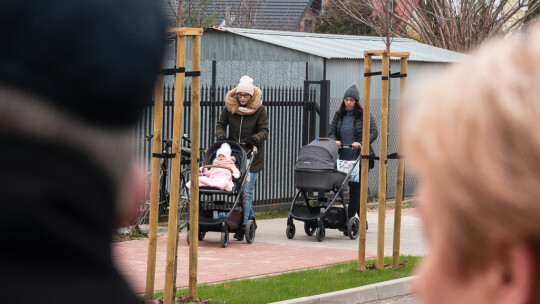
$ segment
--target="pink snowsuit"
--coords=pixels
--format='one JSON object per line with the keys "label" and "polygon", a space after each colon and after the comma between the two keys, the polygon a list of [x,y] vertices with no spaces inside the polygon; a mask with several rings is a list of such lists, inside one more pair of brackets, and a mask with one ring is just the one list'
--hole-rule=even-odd
{"label": "pink snowsuit", "polygon": [[[235,164],[235,158],[231,156],[231,159],[221,160],[217,160],[217,158],[213,161],[213,165],[218,165],[227,167],[232,169],[234,173],[231,173],[230,169],[220,168],[212,168],[208,169],[204,168],[202,172],[203,176],[199,176],[199,186],[205,186],[212,187],[220,189],[227,191],[232,191],[234,184],[232,181],[233,174],[237,178],[241,175]],[[185,185],[190,189],[190,181]]]}

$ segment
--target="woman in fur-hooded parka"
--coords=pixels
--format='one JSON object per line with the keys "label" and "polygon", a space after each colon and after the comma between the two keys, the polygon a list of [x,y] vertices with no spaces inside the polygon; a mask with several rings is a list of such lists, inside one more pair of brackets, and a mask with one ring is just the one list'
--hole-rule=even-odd
{"label": "woman in fur-hooded parka", "polygon": [[[251,172],[258,172],[262,171],[264,162],[264,141],[267,139],[269,130],[268,125],[268,116],[264,106],[262,104],[262,90],[254,86],[253,95],[246,106],[242,106],[237,98],[237,87],[227,93],[225,107],[222,112],[216,126],[216,139],[219,140],[223,138],[240,143],[245,143],[252,139],[256,142],[257,151],[251,167]],[[227,135],[226,130],[228,125],[229,130]]]}

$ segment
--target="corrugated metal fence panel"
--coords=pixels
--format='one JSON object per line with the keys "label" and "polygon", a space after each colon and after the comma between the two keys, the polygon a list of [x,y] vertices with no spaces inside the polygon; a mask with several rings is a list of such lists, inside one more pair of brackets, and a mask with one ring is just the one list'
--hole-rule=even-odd
{"label": "corrugated metal fence panel", "polygon": [[[353,83],[357,83],[361,93],[361,102],[363,105],[364,77],[364,69],[363,60],[333,59],[327,61],[327,79],[331,81],[331,85],[330,120],[342,102],[344,90]],[[397,151],[398,129],[398,123],[400,84],[399,78],[391,79],[391,93],[389,105],[388,150],[388,155]],[[420,87],[423,79],[431,76],[443,70],[450,65],[441,63],[408,62],[408,88],[412,89]],[[380,76],[373,76],[371,83],[371,113],[375,120],[380,132],[380,116],[381,82]],[[395,194],[395,190],[397,169],[397,160],[389,160],[387,168],[387,198],[394,198]],[[376,163],[376,167],[370,171],[368,179],[370,196],[377,196],[378,188],[378,163]],[[416,184],[416,179],[408,173],[406,169],[405,180],[405,195],[413,195]],[[374,58],[372,65],[372,72],[381,71],[382,63],[380,59]],[[392,60],[391,63],[391,72],[400,72],[400,62]],[[372,144],[376,154],[379,155],[379,138]]]}

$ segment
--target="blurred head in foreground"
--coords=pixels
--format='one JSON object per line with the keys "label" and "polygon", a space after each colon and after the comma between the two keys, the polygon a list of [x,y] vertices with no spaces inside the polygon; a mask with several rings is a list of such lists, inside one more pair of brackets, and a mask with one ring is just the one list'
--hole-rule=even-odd
{"label": "blurred head in foreground", "polygon": [[165,39],[165,30],[160,4],[150,0],[0,0],[0,190],[2,194],[0,220],[4,226],[17,229],[4,233],[2,240],[5,249],[0,252],[1,285],[3,292],[2,301],[9,303],[136,303],[137,299],[114,267],[111,256],[111,234],[116,223],[132,214],[140,195],[141,176],[132,172],[133,129],[140,111],[150,99],[154,81],[160,65]]}
{"label": "blurred head in foreground", "polygon": [[412,286],[423,303],[540,303],[540,67],[540,27],[538,23],[531,31],[521,36],[491,42],[465,61],[455,65],[408,97],[414,107],[407,117],[405,131],[406,154],[410,165],[419,176],[419,204],[431,250],[418,269],[418,278]]}

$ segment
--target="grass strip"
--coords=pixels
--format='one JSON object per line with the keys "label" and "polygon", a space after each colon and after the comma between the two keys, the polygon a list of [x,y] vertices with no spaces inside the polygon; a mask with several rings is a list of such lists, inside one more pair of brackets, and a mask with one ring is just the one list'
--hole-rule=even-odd
{"label": "grass strip", "polygon": [[289,209],[277,209],[273,210],[270,210],[258,212],[255,212],[255,216],[256,220],[269,219],[281,218],[285,218],[289,216],[288,215]]}
{"label": "grass strip", "polygon": [[[367,270],[362,272],[357,270],[357,261],[353,261],[330,265],[324,267],[286,273],[250,279],[235,280],[212,284],[198,285],[198,298],[203,299],[212,299],[207,303],[255,303],[267,303],[337,291],[410,276],[420,258],[415,256],[400,256],[401,266],[394,268],[387,268],[379,270]],[[178,289],[177,296],[189,294],[187,288]],[[385,264],[391,264],[391,257],[385,257]],[[367,260],[365,265],[374,264],[376,260]],[[154,295],[159,298],[164,294],[160,292]],[[404,259],[408,263],[403,263]]]}

